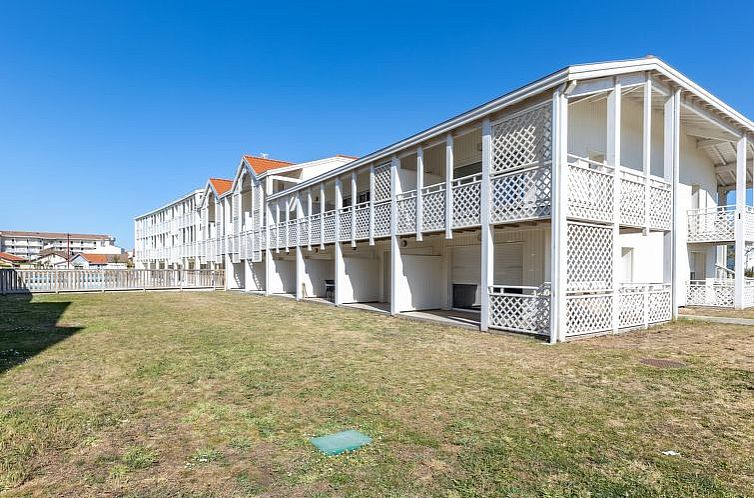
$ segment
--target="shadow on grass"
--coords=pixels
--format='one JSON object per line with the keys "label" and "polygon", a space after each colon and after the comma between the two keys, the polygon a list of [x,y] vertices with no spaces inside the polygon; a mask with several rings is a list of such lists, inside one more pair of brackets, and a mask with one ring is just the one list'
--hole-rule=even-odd
{"label": "shadow on grass", "polygon": [[48,348],[66,339],[84,328],[78,325],[58,324],[59,319],[71,303],[67,302],[32,302],[32,294],[0,296],[0,374],[24,362]]}

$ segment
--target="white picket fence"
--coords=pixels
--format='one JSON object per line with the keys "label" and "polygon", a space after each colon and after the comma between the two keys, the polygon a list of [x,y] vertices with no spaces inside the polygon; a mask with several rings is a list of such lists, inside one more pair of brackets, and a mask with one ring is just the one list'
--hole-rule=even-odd
{"label": "white picket fence", "polygon": [[144,290],[167,289],[211,289],[224,287],[224,270],[190,270],[168,269],[151,270],[139,269],[0,269],[0,294],[100,291]]}

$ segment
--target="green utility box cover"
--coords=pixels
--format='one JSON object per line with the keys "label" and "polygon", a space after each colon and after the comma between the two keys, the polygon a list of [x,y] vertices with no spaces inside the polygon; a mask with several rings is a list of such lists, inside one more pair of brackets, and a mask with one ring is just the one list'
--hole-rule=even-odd
{"label": "green utility box cover", "polygon": [[347,451],[352,451],[357,449],[372,442],[372,438],[362,433],[355,430],[348,430],[328,435],[311,438],[310,442],[322,452],[327,455],[337,455]]}

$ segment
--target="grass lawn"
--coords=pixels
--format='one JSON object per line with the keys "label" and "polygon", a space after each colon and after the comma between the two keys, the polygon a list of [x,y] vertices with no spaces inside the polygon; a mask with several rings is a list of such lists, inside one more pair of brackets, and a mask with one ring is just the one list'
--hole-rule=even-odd
{"label": "grass lawn", "polygon": [[[8,496],[472,496],[747,496],[754,490],[754,344],[751,327],[682,322],[645,331],[550,346],[524,336],[487,334],[290,300],[225,293],[139,293],[37,296],[32,299],[0,298],[0,489]],[[315,452],[307,438],[349,428],[361,430],[374,438],[373,444],[347,456],[327,457]],[[657,369],[638,362],[644,358],[674,359],[688,364],[682,369]],[[680,456],[663,456],[665,450],[678,451]]]}
{"label": "grass lawn", "polygon": [[725,308],[701,307],[684,307],[679,310],[680,314],[685,315],[704,316],[733,318],[754,319],[754,308],[751,308],[743,310],[737,310]]}

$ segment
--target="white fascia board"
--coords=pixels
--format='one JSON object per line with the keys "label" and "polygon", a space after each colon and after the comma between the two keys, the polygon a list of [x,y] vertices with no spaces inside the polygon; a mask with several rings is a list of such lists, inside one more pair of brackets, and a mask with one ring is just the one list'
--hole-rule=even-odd
{"label": "white fascia board", "polygon": [[203,193],[205,189],[196,189],[179,198],[160,207],[148,212],[144,214],[139,215],[134,218],[135,221],[150,216],[159,212],[163,210],[171,207],[190,198],[198,193]]}

